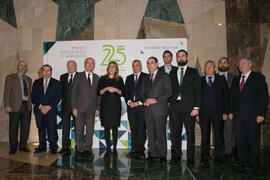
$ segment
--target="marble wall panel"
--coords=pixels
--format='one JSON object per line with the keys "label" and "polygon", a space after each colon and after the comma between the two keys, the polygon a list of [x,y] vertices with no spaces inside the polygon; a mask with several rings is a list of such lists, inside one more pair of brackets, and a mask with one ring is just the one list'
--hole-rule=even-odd
{"label": "marble wall panel", "polygon": [[187,36],[186,29],[185,31],[185,26],[182,24],[171,22],[164,21],[156,19],[145,17],[144,18],[144,29],[145,37],[146,39],[157,38],[186,38]]}
{"label": "marble wall panel", "polygon": [[131,0],[121,1],[111,0],[113,1],[107,1],[103,0],[95,4],[94,39],[134,39],[136,38],[140,28],[141,22],[145,12],[148,0],[135,1]]}
{"label": "marble wall panel", "polygon": [[6,22],[12,26],[16,28],[17,27],[16,16],[15,16],[13,0],[2,0],[0,3],[1,4],[0,9],[0,19],[1,19]]}

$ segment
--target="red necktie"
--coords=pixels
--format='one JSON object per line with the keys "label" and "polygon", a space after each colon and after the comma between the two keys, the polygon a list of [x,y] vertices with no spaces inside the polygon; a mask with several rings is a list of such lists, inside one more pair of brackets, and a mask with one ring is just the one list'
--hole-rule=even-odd
{"label": "red necktie", "polygon": [[245,76],[242,76],[242,79],[240,85],[240,92],[241,92],[244,86],[245,82]]}
{"label": "red necktie", "polygon": [[151,80],[151,84],[152,84],[154,80],[153,75],[154,77],[154,73],[151,73],[150,80]]}

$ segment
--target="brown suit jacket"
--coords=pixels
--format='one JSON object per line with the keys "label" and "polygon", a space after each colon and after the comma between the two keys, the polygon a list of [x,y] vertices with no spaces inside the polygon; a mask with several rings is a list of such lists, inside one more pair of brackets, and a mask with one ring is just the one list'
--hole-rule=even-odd
{"label": "brown suit jacket", "polygon": [[[3,97],[4,103],[4,107],[10,106],[12,108],[12,112],[16,112],[19,111],[22,104],[22,90],[18,73],[14,73],[9,75],[8,75],[5,80],[4,90]],[[32,87],[32,80],[30,77],[26,76],[26,79],[28,87],[28,110],[31,111],[32,109],[31,93]]]}
{"label": "brown suit jacket", "polygon": [[99,80],[99,76],[94,73],[93,74],[93,78],[91,88],[89,88],[88,83],[88,82],[85,75],[85,71],[82,72],[78,73],[77,73],[74,79],[73,84],[71,95],[71,107],[72,109],[76,108],[78,111],[79,112],[84,112],[88,110],[95,112],[97,110],[99,110],[100,104],[100,98],[96,93]]}

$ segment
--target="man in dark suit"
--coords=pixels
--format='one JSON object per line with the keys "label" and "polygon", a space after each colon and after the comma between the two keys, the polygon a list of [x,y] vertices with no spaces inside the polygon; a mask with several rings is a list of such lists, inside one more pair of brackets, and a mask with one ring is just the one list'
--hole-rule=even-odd
{"label": "man in dark suit", "polygon": [[29,133],[31,114],[32,107],[30,94],[32,87],[32,79],[26,75],[27,69],[27,65],[26,61],[20,60],[17,67],[17,73],[14,73],[7,76],[5,81],[3,97],[5,110],[9,115],[9,132],[10,150],[9,154],[14,154],[17,152],[18,144],[18,128],[20,123],[20,136],[19,151],[29,152],[31,151],[27,147],[27,141]]}
{"label": "man in dark suit", "polygon": [[167,50],[163,52],[163,57],[164,65],[160,67],[159,66],[159,70],[160,70],[167,73],[168,74],[172,71],[177,70],[177,67],[172,65],[171,62],[172,64],[172,60],[173,56],[171,52],[172,51]]}
{"label": "man in dark suit", "polygon": [[235,128],[236,141],[237,149],[237,153],[240,163],[235,164],[250,170],[254,170],[258,164],[259,155],[260,137],[260,131],[261,123],[264,121],[267,111],[269,100],[268,88],[264,76],[251,70],[252,65],[251,61],[247,58],[241,58],[239,62],[239,69],[242,74],[234,78],[232,84],[231,88],[230,101],[230,119],[233,119]]}
{"label": "man in dark suit", "polygon": [[36,124],[38,129],[39,141],[39,146],[35,149],[34,153],[38,153],[45,152],[47,147],[46,138],[46,131],[47,131],[50,150],[51,154],[56,154],[58,147],[57,143],[58,139],[57,128],[57,106],[61,99],[61,87],[59,81],[51,77],[52,73],[52,67],[47,64],[42,66],[43,72],[43,78],[38,79],[34,81],[31,97],[32,95],[32,99],[34,106],[34,112],[36,120]]}
{"label": "man in dark suit", "polygon": [[173,91],[172,96],[170,99],[170,108],[171,112],[170,117],[170,125],[172,148],[171,146],[172,156],[172,163],[175,164],[179,163],[181,161],[182,151],[182,133],[183,124],[184,122],[187,136],[187,165],[194,165],[195,139],[195,116],[198,115],[198,111],[200,106],[201,93],[200,89],[201,85],[201,82],[199,74],[197,70],[188,66],[187,67],[188,59],[188,52],[182,49],[176,53],[176,59],[179,66],[177,70],[171,72],[170,75],[172,83],[172,87]]}
{"label": "man in dark suit", "polygon": [[199,116],[197,117],[197,121],[200,122],[201,132],[201,165],[208,165],[210,153],[210,139],[211,125],[213,126],[214,134],[215,153],[214,154],[215,158],[218,162],[222,162],[223,160],[224,147],[223,128],[224,121],[228,119],[228,85],[225,78],[215,73],[215,61],[208,60],[205,64],[204,68],[205,72],[205,76],[201,77],[201,87],[202,95]]}
{"label": "man in dark suit", "polygon": [[[87,57],[84,62],[85,71],[78,73],[75,78],[74,81],[71,94],[71,106],[73,114],[76,118],[75,125],[75,131],[76,153],[75,155],[77,159],[83,158],[83,153],[89,157],[93,157],[92,147],[93,143],[94,124],[95,116],[99,116],[100,98],[96,94],[99,78],[98,74],[93,73],[95,66],[95,61],[92,57]],[[86,135],[85,146],[84,143],[84,126],[86,123]]]}
{"label": "man in dark suit", "polygon": [[71,104],[71,92],[74,79],[74,78],[76,75],[77,65],[75,61],[71,60],[67,62],[67,69],[68,73],[62,74],[60,77],[60,81],[62,93],[62,101],[61,105],[62,117],[62,151],[61,149],[60,153],[65,153],[69,151],[70,145],[70,125],[71,115],[73,119],[75,122],[75,118],[72,113]]}
{"label": "man in dark suit", "polygon": [[[229,116],[224,122],[224,143],[225,147],[224,154],[225,159],[231,159],[232,147],[232,137],[233,121],[229,119]],[[229,70],[230,62],[229,64],[229,59],[225,57],[221,57],[218,62],[218,65],[219,75],[225,77],[227,81],[229,90],[230,90],[233,78],[236,76],[228,72]]]}
{"label": "man in dark suit", "polygon": [[168,113],[168,100],[172,93],[172,90],[170,78],[168,74],[158,70],[158,60],[154,57],[150,57],[147,61],[147,67],[150,73],[147,78],[144,79],[142,86],[141,95],[141,99],[145,107],[145,119],[148,138],[149,148],[150,154],[147,159],[152,160],[158,158],[162,164],[166,164],[167,162],[166,158],[167,154],[166,124]]}
{"label": "man in dark suit", "polygon": [[128,118],[130,126],[131,134],[131,145],[132,149],[127,155],[127,157],[144,157],[144,152],[145,148],[144,146],[146,139],[146,129],[145,124],[144,109],[142,101],[140,98],[141,89],[142,87],[142,83],[143,79],[148,78],[147,74],[143,73],[142,70],[142,66],[140,61],[138,60],[134,60],[132,64],[133,71],[134,73],[130,75],[126,78],[125,87],[125,100],[128,106],[127,107]]}

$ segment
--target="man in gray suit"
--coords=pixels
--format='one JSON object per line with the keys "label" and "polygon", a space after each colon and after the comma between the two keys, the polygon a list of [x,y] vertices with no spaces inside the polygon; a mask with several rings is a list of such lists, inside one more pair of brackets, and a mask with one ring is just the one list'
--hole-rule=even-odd
{"label": "man in gray suit", "polygon": [[[225,149],[224,153],[225,159],[227,159],[231,158],[232,148],[232,136],[233,122],[228,117],[224,122],[224,139]],[[229,68],[229,59],[225,57],[221,57],[218,62],[218,65],[219,75],[225,77],[227,81],[229,89],[230,90],[233,78],[236,76],[228,72]]]}
{"label": "man in gray suit", "polygon": [[[83,153],[88,156],[93,157],[92,148],[93,141],[92,141],[94,129],[94,124],[95,116],[99,115],[100,98],[96,95],[97,87],[99,79],[99,76],[93,73],[95,66],[95,60],[90,57],[86,58],[84,63],[85,71],[79,73],[75,76],[72,89],[71,96],[71,104],[72,112],[76,118],[75,123],[75,132],[76,152],[75,157],[78,159],[82,159]],[[86,124],[86,141],[84,147],[84,124]]]}
{"label": "man in gray suit", "polygon": [[17,67],[17,73],[14,73],[7,76],[5,81],[3,98],[4,102],[5,111],[9,114],[9,132],[10,150],[9,154],[14,154],[17,152],[18,144],[18,128],[20,123],[20,136],[19,151],[29,152],[31,151],[27,147],[27,139],[28,139],[30,123],[32,106],[31,102],[31,98],[30,94],[32,89],[32,79],[26,75],[27,69],[27,65],[26,61],[20,60]]}
{"label": "man in gray suit", "polygon": [[168,100],[172,93],[171,83],[170,78],[168,74],[158,69],[158,61],[156,57],[149,57],[147,61],[147,67],[151,75],[147,77],[142,81],[141,99],[145,107],[145,119],[148,138],[149,148],[150,154],[147,159],[150,160],[156,159],[158,158],[162,164],[166,164],[167,162],[166,158],[167,154],[166,124],[168,113]]}

